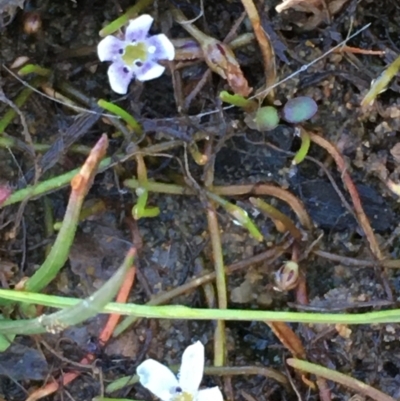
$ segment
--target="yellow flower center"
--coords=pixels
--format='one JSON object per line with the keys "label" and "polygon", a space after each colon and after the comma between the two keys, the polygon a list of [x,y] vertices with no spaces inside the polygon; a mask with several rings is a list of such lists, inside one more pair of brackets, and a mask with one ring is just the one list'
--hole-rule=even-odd
{"label": "yellow flower center", "polygon": [[121,58],[127,66],[129,66],[133,65],[135,61],[139,60],[143,62],[147,60],[147,48],[145,44],[146,43],[140,42],[135,44],[130,44],[125,47],[125,51]]}
{"label": "yellow flower center", "polygon": [[177,394],[173,399],[173,401],[193,401],[193,396],[190,394],[186,392],[184,392]]}

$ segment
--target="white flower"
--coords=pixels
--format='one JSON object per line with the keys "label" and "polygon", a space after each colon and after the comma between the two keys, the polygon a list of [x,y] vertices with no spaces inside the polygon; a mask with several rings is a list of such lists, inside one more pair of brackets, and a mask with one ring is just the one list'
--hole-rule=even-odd
{"label": "white flower", "polygon": [[158,362],[152,359],[148,359],[137,367],[137,372],[141,384],[163,401],[223,401],[222,393],[218,387],[199,390],[198,389],[202,379],[204,367],[204,347],[200,341],[186,348],[182,356],[181,368],[177,378],[170,369]]}
{"label": "white flower", "polygon": [[166,35],[162,34],[151,36],[147,35],[154,19],[149,15],[144,14],[131,21],[126,29],[123,41],[114,36],[108,36],[101,40],[97,48],[98,56],[101,61],[113,61],[108,70],[108,76],[112,90],[120,94],[126,94],[130,82],[135,76],[140,82],[157,78],[162,75],[165,69],[162,65],[158,64],[158,60],[173,60],[175,56],[175,50],[173,45]]}

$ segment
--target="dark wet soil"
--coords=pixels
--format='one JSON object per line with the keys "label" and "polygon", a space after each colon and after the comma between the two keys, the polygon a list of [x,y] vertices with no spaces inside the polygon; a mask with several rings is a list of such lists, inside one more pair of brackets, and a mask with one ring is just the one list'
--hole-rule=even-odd
{"label": "dark wet soil", "polygon": [[[9,67],[19,56],[52,70],[50,84],[59,89],[66,82],[91,99],[112,99],[142,121],[157,120],[161,128],[148,130],[149,143],[159,143],[187,137],[205,129],[215,141],[215,185],[274,183],[290,191],[303,202],[316,228],[300,247],[306,258],[301,262],[311,306],[321,310],[361,311],[378,310],[379,302],[396,303],[400,293],[399,273],[394,269],[385,272],[369,267],[351,267],[305,251],[322,234],[315,248],[337,255],[363,260],[373,260],[357,220],[347,209],[323,169],[309,158],[293,172],[291,160],[300,143],[291,126],[281,125],[271,132],[252,132],[244,123],[244,113],[236,109],[222,111],[217,95],[227,84],[214,74],[183,115],[194,116],[214,109],[218,112],[201,118],[178,119],[172,79],[168,73],[156,81],[132,84],[128,95],[121,98],[111,92],[106,77],[106,65],[99,62],[95,52],[99,30],[131,5],[131,1],[27,1],[24,10],[7,8],[0,2],[4,26],[0,25],[0,62]],[[399,180],[400,162],[393,150],[400,141],[399,87],[396,78],[370,111],[361,112],[359,105],[371,82],[400,52],[400,5],[395,1],[346,1],[338,13],[312,27],[311,14],[294,10],[278,15],[275,10],[278,1],[259,2],[263,25],[273,39],[279,78],[287,76],[345,39],[350,32],[368,23],[372,25],[348,44],[357,48],[385,51],[384,55],[332,53],[277,89],[277,98],[282,102],[296,95],[311,96],[320,109],[309,125],[338,147],[357,186],[366,213],[387,259],[399,258],[397,234],[400,215],[397,197],[388,190],[385,179]],[[0,400],[24,400],[29,392],[75,367],[67,360],[78,362],[88,351],[97,354],[95,369],[86,369],[79,379],[46,400],[72,399],[85,401],[101,394],[103,386],[120,377],[134,374],[136,366],[148,356],[170,364],[177,364],[185,347],[197,339],[206,344],[208,363],[212,361],[214,322],[189,321],[141,321],[119,338],[102,347],[96,340],[106,319],[102,315],[78,327],[71,328],[58,335],[16,337],[12,346],[0,356]],[[139,256],[138,277],[129,301],[143,303],[153,295],[183,285],[193,277],[213,270],[205,201],[199,196],[150,195],[150,204],[160,207],[160,217],[139,220],[136,227],[142,241]],[[105,211],[80,224],[68,264],[48,289],[48,293],[83,298],[101,286],[119,265],[132,240],[127,220],[137,195],[123,188],[122,180],[136,175],[135,160],[130,161],[97,175],[87,200],[105,204]],[[309,360],[340,371],[365,382],[396,398],[400,396],[399,324],[352,327],[346,337],[332,327],[291,326],[303,342]],[[64,188],[26,204],[18,230],[12,230],[18,215],[18,205],[0,209],[1,236],[0,257],[1,286],[11,288],[43,262],[47,245],[55,239],[47,237],[44,225],[44,201],[49,202],[56,220],[62,219],[70,191]],[[258,264],[228,276],[229,308],[288,310],[298,303],[295,293],[274,291],[274,273],[290,254],[270,265]],[[227,323],[228,366],[262,365],[287,374],[284,362],[289,353],[266,325],[259,322]],[[35,93],[22,109],[35,144],[52,144],[70,130],[78,118],[70,110]],[[283,240],[272,221],[260,215],[254,218],[267,241],[259,245],[243,228],[235,225],[223,209],[218,210],[225,265],[248,259]],[[234,376],[231,391],[235,400],[296,400],[294,392],[263,376]],[[241,1],[215,2],[204,0],[204,16],[196,24],[207,33],[222,40],[243,10]],[[31,183],[32,158],[20,148],[0,147],[0,181],[17,189]],[[157,181],[172,183],[188,182],[183,145],[148,160],[148,176]],[[113,135],[115,129],[100,118],[94,118],[77,134],[76,144],[92,146],[104,131],[110,138],[110,155],[127,151],[126,141]],[[263,65],[255,42],[235,53],[251,86],[260,87],[263,81]],[[186,33],[172,21],[166,1],[158,1],[146,10],[155,16],[154,32],[164,31],[171,37],[187,37]],[[65,140],[60,142],[64,155],[53,156],[40,181],[80,166],[85,156],[65,151]],[[324,165],[347,201],[351,201],[332,160],[322,149],[312,145],[309,155]],[[182,69],[182,93],[188,95],[207,69],[203,62]],[[1,66],[0,88],[9,99],[14,99],[24,87]],[[208,307],[204,292],[199,289],[171,301],[195,307]],[[137,384],[111,396],[125,398],[150,399],[150,394]],[[355,394],[330,382],[331,399],[345,400]],[[15,119],[6,130],[6,135],[24,141],[20,119]],[[173,2],[190,18],[199,13],[198,3]],[[189,159],[190,178],[202,184],[204,170]],[[39,18],[43,27],[29,35],[23,29],[28,18]],[[297,221],[296,216],[286,203],[265,196],[276,207]],[[318,400],[318,392],[310,392],[295,376],[300,396]],[[227,199],[252,212],[247,194]],[[229,396],[227,385],[219,377],[206,377],[204,385],[219,384]],[[240,26],[238,34],[252,30],[248,20]],[[0,102],[0,118],[8,107]]]}

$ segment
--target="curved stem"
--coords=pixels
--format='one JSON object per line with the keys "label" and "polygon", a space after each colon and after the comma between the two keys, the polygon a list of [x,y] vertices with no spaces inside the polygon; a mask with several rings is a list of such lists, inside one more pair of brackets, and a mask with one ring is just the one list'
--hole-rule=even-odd
{"label": "curved stem", "polygon": [[363,382],[346,375],[338,372],[335,370],[329,369],[322,366],[301,360],[292,358],[288,358],[286,362],[290,366],[298,370],[303,371],[323,377],[327,379],[343,385],[354,390],[358,393],[377,401],[395,401],[395,399]]}

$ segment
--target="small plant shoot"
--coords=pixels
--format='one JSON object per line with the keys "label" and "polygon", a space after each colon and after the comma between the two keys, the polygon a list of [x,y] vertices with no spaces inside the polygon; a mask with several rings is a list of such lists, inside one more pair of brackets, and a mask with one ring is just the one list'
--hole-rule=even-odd
{"label": "small plant shoot", "polygon": [[266,106],[260,108],[254,113],[249,114],[245,119],[246,124],[251,128],[260,131],[268,131],[272,130],[278,126],[279,122],[279,117],[278,112],[276,108],[272,106]]}

